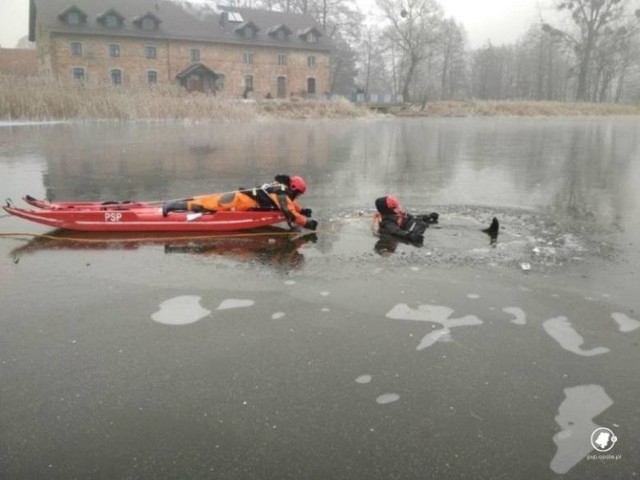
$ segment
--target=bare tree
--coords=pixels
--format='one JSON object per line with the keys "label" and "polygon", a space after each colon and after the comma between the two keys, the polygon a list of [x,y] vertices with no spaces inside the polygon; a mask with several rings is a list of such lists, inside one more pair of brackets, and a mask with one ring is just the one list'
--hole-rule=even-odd
{"label": "bare tree", "polygon": [[429,57],[431,49],[436,41],[443,14],[440,5],[434,0],[376,0],[388,23],[386,33],[390,41],[401,53],[400,65],[402,74],[402,93],[405,100],[410,100],[410,89],[418,66]]}
{"label": "bare tree", "polygon": [[545,30],[556,32],[573,46],[578,62],[577,85],[575,97],[577,101],[585,101],[589,99],[588,78],[596,48],[607,28],[611,28],[622,21],[631,0],[555,0],[555,5],[558,11],[570,15],[572,22],[577,29],[577,33],[569,29],[562,29],[545,24]]}
{"label": "bare tree", "polygon": [[452,18],[444,21],[439,44],[440,44],[442,61],[440,79],[440,99],[447,99],[453,98],[464,82],[466,69],[465,47],[466,43],[466,35],[463,26],[458,24]]}

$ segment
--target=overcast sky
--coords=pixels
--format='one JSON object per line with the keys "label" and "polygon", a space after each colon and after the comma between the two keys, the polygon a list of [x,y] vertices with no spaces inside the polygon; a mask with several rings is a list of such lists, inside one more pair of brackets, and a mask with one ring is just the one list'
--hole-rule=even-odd
{"label": "overcast sky", "polygon": [[[495,46],[504,43],[510,43],[518,39],[538,17],[537,4],[542,3],[547,3],[547,0],[440,0],[440,4],[444,7],[447,16],[453,16],[466,27],[471,48],[477,48],[483,45],[490,39]],[[20,38],[28,34],[28,10],[29,0],[0,0],[0,45],[5,48],[13,48]],[[373,5],[375,0],[360,0],[359,3]],[[70,0],[69,4],[77,3],[81,5],[81,1]],[[201,3],[203,0],[193,0],[194,3]]]}

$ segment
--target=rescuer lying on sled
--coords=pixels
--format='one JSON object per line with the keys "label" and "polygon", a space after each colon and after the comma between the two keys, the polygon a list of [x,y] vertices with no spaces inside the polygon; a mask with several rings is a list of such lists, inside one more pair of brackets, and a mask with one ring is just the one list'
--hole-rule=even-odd
{"label": "rescuer lying on sled", "polygon": [[429,214],[415,215],[407,213],[396,198],[392,196],[384,196],[375,200],[376,208],[378,212],[374,218],[374,223],[377,234],[384,235],[390,235],[418,246],[422,245],[424,241],[424,233],[429,224],[438,222],[439,214],[434,212]]}
{"label": "rescuer lying on sled", "polygon": [[276,175],[275,182],[250,189],[240,189],[236,191],[198,196],[188,199],[172,201],[164,203],[162,209],[163,216],[167,216],[171,211],[188,211],[205,213],[219,211],[281,210],[291,227],[298,225],[315,231],[319,222],[311,218],[312,213],[311,209],[302,208],[295,199],[306,191],[306,182],[301,176]]}

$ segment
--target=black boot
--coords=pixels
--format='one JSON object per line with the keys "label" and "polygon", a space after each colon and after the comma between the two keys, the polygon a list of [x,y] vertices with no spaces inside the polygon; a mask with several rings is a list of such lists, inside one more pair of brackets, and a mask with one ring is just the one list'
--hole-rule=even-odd
{"label": "black boot", "polygon": [[188,202],[184,200],[178,200],[176,201],[165,202],[162,207],[162,214],[165,218],[169,212],[174,211],[188,211]]}
{"label": "black boot", "polygon": [[499,232],[499,222],[498,220],[495,216],[492,221],[490,226],[487,228],[482,230],[482,231],[490,236],[490,244],[493,245],[497,242],[497,240]]}

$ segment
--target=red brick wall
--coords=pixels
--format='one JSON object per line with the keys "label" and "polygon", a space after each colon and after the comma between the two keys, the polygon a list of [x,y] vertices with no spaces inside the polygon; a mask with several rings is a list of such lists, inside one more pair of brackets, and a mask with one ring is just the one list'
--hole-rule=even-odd
{"label": "red brick wall", "polygon": [[[122,71],[124,86],[147,85],[147,70],[156,70],[159,84],[173,84],[177,75],[194,63],[202,63],[214,72],[225,76],[224,94],[239,98],[245,90],[244,81],[246,75],[253,75],[254,91],[252,95],[256,98],[262,98],[269,94],[275,98],[277,91],[277,76],[285,76],[287,86],[287,95],[307,92],[307,78],[314,77],[316,84],[316,93],[321,94],[329,91],[330,59],[328,53],[290,49],[286,50],[269,47],[249,47],[237,45],[223,45],[170,40],[146,40],[137,38],[96,36],[85,36],[56,34],[51,36],[50,47],[54,76],[62,81],[71,82],[73,67],[85,68],[86,82],[92,84],[110,84],[110,70],[116,68]],[[82,56],[72,56],[70,48],[70,42],[80,42],[82,46]],[[157,54],[156,59],[145,59],[144,50],[147,45],[156,47]],[[120,57],[112,57],[108,54],[111,42],[120,46]],[[253,52],[253,64],[242,63],[244,52]],[[191,52],[194,48],[200,50],[200,61],[196,62],[191,61]],[[287,53],[287,65],[278,65],[278,53]],[[308,67],[308,56],[315,56],[315,66]]]}
{"label": "red brick wall", "polygon": [[34,76],[38,74],[37,53],[35,49],[6,49],[0,48],[0,73],[24,76]]}

